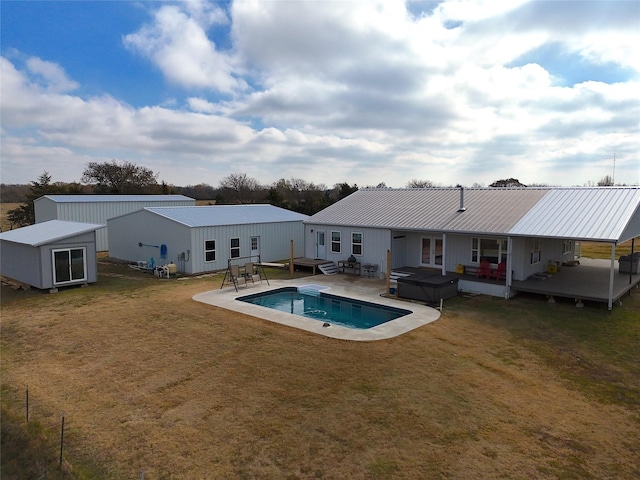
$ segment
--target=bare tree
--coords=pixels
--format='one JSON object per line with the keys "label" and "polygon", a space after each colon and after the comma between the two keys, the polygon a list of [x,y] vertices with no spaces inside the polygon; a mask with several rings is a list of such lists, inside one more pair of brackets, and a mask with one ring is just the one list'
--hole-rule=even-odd
{"label": "bare tree", "polygon": [[498,180],[489,185],[491,187],[496,188],[519,187],[526,187],[526,185],[522,184],[518,179],[512,178],[508,178],[510,179],[504,179]]}
{"label": "bare tree", "polygon": [[257,195],[262,188],[258,180],[251,177],[248,177],[246,173],[233,173],[221,180],[219,185],[226,203],[239,203],[237,204],[252,203],[257,197]]}
{"label": "bare tree", "polygon": [[142,193],[146,194],[150,193],[154,193],[160,190],[157,183],[158,174],[154,174],[152,170],[142,166],[138,166],[130,162],[121,162],[113,159],[112,161],[103,163],[93,162],[88,163],[83,173],[82,181],[93,185],[94,193],[106,193],[123,194]]}
{"label": "bare tree", "polygon": [[603,177],[597,182],[598,187],[599,186],[613,186],[614,184],[613,177],[609,175],[607,175]]}
{"label": "bare tree", "polygon": [[406,187],[409,188],[434,188],[438,186],[433,182],[429,180],[425,180],[413,179],[407,183]]}

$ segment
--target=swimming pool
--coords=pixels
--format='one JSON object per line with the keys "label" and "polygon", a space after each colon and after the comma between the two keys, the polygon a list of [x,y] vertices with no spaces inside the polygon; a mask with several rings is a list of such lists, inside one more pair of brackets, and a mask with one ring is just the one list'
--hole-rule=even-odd
{"label": "swimming pool", "polygon": [[285,287],[269,291],[239,297],[235,300],[262,306],[282,312],[288,313],[320,321],[330,325],[338,325],[353,329],[368,329],[413,313],[409,310],[372,303],[329,294],[321,291],[327,287],[312,285],[297,287]]}

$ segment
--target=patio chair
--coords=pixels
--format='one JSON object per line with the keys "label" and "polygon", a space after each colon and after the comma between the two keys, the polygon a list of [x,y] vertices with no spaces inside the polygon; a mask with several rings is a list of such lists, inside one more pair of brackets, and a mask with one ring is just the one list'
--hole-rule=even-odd
{"label": "patio chair", "polygon": [[246,279],[244,276],[240,275],[239,269],[239,265],[231,265],[230,268],[231,280],[237,288],[240,285],[244,285],[245,287],[247,286]]}
{"label": "patio chair", "polygon": [[491,270],[489,276],[489,278],[493,278],[498,281],[502,280],[502,279],[506,278],[506,263],[504,262],[500,262],[496,270]]}
{"label": "patio chair", "polygon": [[476,272],[476,278],[480,278],[484,276],[485,278],[489,279],[491,274],[490,263],[488,260],[481,260],[480,264]]}
{"label": "patio chair", "polygon": [[258,282],[262,283],[261,282],[261,278],[259,274],[258,274],[255,266],[253,262],[247,262],[245,265],[245,272],[244,274],[246,281],[250,281],[254,284]]}

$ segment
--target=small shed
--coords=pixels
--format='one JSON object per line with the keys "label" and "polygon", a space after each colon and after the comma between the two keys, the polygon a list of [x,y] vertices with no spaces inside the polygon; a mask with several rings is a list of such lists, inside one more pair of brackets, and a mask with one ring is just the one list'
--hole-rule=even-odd
{"label": "small shed", "polygon": [[41,289],[51,289],[55,291],[58,287],[93,283],[97,281],[96,231],[105,227],[105,225],[54,220],[48,221],[17,229],[0,233],[0,271],[3,276]]}
{"label": "small shed", "polygon": [[[35,200],[34,207],[36,223],[57,219],[67,221],[106,224],[108,219],[148,207],[179,206],[195,206],[195,199],[181,195],[79,195],[46,195]],[[108,251],[108,229],[103,229],[97,232],[97,251]]]}
{"label": "small shed", "polygon": [[266,204],[248,204],[244,205],[228,205],[180,207],[150,207],[107,220],[110,237],[109,255],[114,258],[135,262],[162,264],[175,263],[178,271],[191,274],[227,269],[229,260],[249,258],[253,261],[271,262],[289,258],[291,240],[294,244],[294,256],[302,256],[304,241],[304,222],[309,216]]}

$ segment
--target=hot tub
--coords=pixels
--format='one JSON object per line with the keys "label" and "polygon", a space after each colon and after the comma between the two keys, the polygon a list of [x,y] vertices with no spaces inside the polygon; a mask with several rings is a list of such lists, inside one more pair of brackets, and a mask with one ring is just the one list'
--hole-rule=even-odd
{"label": "hot tub", "polygon": [[398,297],[403,298],[411,299],[434,304],[439,303],[441,299],[444,300],[451,298],[456,297],[458,293],[458,276],[448,274],[444,276],[438,272],[420,272],[404,277],[398,278]]}

